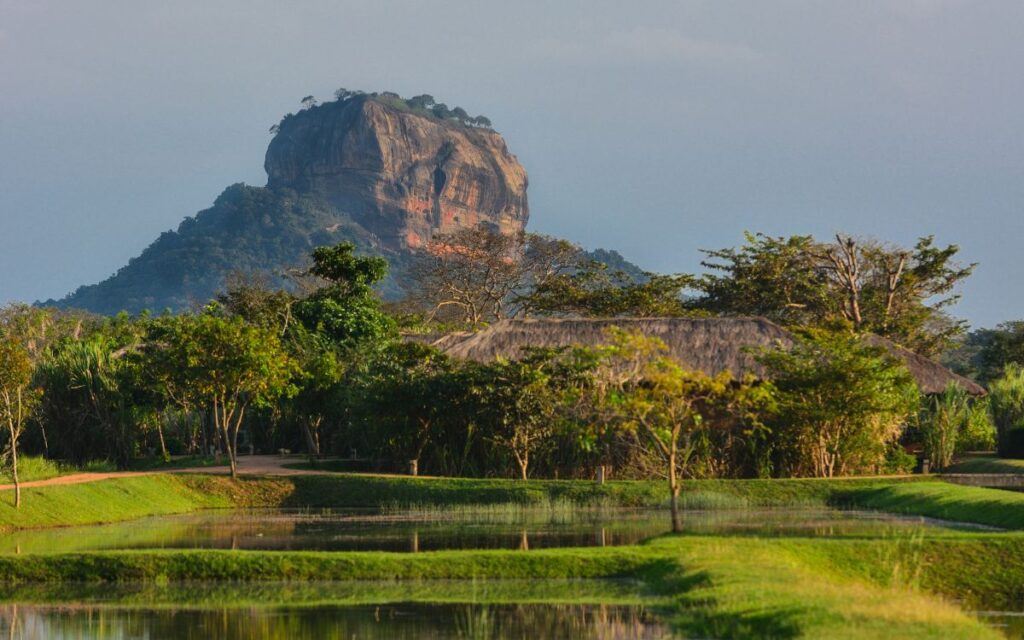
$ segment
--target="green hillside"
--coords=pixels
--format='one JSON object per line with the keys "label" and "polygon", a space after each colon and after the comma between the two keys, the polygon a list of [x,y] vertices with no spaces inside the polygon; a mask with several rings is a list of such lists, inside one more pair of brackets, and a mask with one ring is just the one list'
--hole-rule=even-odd
{"label": "green hillside", "polygon": [[64,307],[85,309],[110,315],[123,310],[135,313],[147,309],[158,312],[166,308],[178,311],[207,302],[222,286],[225,276],[235,271],[265,273],[272,283],[281,284],[280,274],[286,269],[306,265],[311,248],[351,240],[366,251],[377,251],[375,244],[364,229],[314,196],[302,195],[290,190],[279,190],[236,184],[226,188],[210,208],[184,220],[176,231],[165,232],[137,257],[109,278],[97,284],[81,287],[64,299],[46,303]]}

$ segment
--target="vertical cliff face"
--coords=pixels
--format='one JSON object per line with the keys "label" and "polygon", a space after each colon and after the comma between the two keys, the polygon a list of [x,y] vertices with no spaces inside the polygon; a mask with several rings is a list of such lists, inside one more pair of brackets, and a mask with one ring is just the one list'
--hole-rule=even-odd
{"label": "vertical cliff face", "polygon": [[270,189],[289,188],[302,193],[314,193],[348,215],[377,239],[386,248],[400,251],[420,247],[435,234],[483,224],[506,233],[523,231],[528,219],[526,172],[509,150],[498,132],[422,115],[365,96],[317,106],[285,119],[267,150],[265,165]]}

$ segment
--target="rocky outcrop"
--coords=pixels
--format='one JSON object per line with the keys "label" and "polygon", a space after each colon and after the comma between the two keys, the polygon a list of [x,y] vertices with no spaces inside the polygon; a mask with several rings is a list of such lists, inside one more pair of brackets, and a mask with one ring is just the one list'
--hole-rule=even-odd
{"label": "rocky outcrop", "polygon": [[369,231],[387,249],[401,251],[420,247],[436,234],[483,224],[506,233],[524,230],[528,217],[526,173],[497,132],[420,114],[364,95],[311,108],[284,119],[269,147],[264,161],[270,189],[289,188],[301,193],[315,193]]}
{"label": "rocky outcrop", "polygon": [[314,247],[353,240],[362,252],[384,255],[391,264],[391,275],[382,285],[383,296],[400,296],[404,266],[412,252],[436,234],[483,224],[506,233],[523,231],[528,218],[526,173],[496,131],[471,125],[487,120],[462,118],[445,107],[438,116],[393,94],[352,94],[346,98],[310,108],[283,118],[266,153],[267,187],[236,185],[227,188],[213,206],[182,222],[176,231],[166,232],[118,272],[98,284],[83,286],[62,300],[45,303],[106,313],[169,309],[180,311],[207,301],[221,289],[226,275],[236,271],[264,273],[271,284],[285,286],[281,272],[305,264]]}

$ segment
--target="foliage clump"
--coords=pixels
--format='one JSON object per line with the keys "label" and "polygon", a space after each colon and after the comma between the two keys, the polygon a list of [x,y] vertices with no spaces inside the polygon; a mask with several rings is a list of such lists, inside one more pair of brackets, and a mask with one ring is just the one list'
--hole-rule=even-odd
{"label": "foliage clump", "polygon": [[[340,88],[334,92],[334,101],[321,103],[312,95],[305,96],[300,102],[304,111],[320,108],[336,108],[345,105],[351,101],[370,100],[385,104],[392,108],[451,123],[473,128],[492,129],[492,124],[490,119],[482,115],[472,116],[462,107],[456,106],[451,108],[444,103],[436,102],[433,96],[426,94],[417,95],[410,98],[404,98],[392,91],[370,92]],[[277,134],[296,114],[290,113],[285,115],[279,123],[270,127],[269,133]]]}

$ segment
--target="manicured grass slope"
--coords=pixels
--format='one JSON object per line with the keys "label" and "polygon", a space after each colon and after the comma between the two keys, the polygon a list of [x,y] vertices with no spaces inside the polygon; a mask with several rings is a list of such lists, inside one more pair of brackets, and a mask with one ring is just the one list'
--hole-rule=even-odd
{"label": "manicured grass slope", "polygon": [[947,473],[1008,474],[1024,474],[1024,460],[1020,459],[1000,458],[993,456],[978,456],[965,459],[946,469]]}
{"label": "manicured grass slope", "polygon": [[[246,478],[234,483],[225,477],[187,474],[155,474],[79,484],[26,488],[21,510],[12,508],[9,492],[0,497],[0,530],[112,522],[152,515],[180,513],[209,508],[246,507],[343,508],[420,505],[535,504],[565,501],[631,506],[664,506],[667,491],[661,482],[610,482],[603,485],[576,481],[519,481],[492,479],[407,478],[352,475],[331,475],[264,478]],[[815,505],[842,505],[1024,529],[1024,494],[954,485],[933,480],[871,478],[824,480],[713,480],[684,482],[683,503],[696,508]]]}
{"label": "manicured grass slope", "polygon": [[146,583],[35,583],[13,586],[0,584],[0,602],[37,603],[74,602],[92,605],[123,607],[214,609],[259,607],[315,607],[329,605],[357,605],[411,602],[426,603],[607,604],[658,604],[664,601],[639,590],[636,580],[582,579],[529,579],[392,580],[300,581]]}
{"label": "manicured grass slope", "polygon": [[[435,589],[400,594],[405,600],[448,601],[466,596],[466,584],[453,586],[447,580],[526,579],[632,577],[643,580],[643,588],[664,610],[666,618],[687,636],[730,638],[824,637],[833,638],[984,638],[999,637],[953,605],[909,589],[892,569],[917,552],[892,547],[892,541],[867,541],[862,545],[845,545],[826,540],[763,540],[748,538],[665,537],[637,547],[543,550],[526,553],[511,551],[450,551],[419,554],[195,551],[175,552],[126,552],[46,556],[0,557],[0,573],[10,583],[44,581],[165,581],[207,580],[230,581],[377,580],[439,580]],[[520,593],[510,590],[490,593],[490,602],[520,601]],[[563,602],[567,599],[555,593],[533,593],[533,602]],[[623,597],[611,586],[608,598],[598,597],[598,602]],[[359,602],[360,598],[350,593],[342,601]]]}
{"label": "manicured grass slope", "polygon": [[[454,601],[466,588],[445,591],[448,580],[520,579],[528,581],[621,577],[642,579],[643,590],[664,604],[666,616],[683,634],[702,637],[996,638],[994,633],[952,605],[919,592],[915,588],[964,600],[968,607],[990,609],[1017,606],[1024,594],[1024,535],[967,533],[933,537],[898,536],[890,539],[762,539],[737,537],[667,536],[636,547],[515,551],[451,551],[420,554],[202,551],[130,551],[79,554],[0,556],[0,579],[5,598],[15,598],[29,585],[143,581],[156,585],[183,581],[312,583],[325,580],[434,581],[438,588],[404,593],[407,600]],[[102,522],[210,508],[240,506],[295,506],[328,507],[416,504],[531,503],[560,500],[641,505],[662,504],[664,489],[660,482],[614,482],[602,486],[581,482],[387,478],[351,475],[229,480],[221,476],[155,475],[27,490],[21,511],[0,502],[0,523],[7,528]],[[1024,495],[925,480],[855,479],[848,480],[706,481],[686,483],[686,498],[695,503],[732,506],[839,504],[1024,528]],[[516,590],[491,592],[493,602],[518,601]],[[537,601],[559,601],[555,593],[534,595]],[[610,589],[609,600],[624,596]]]}
{"label": "manicured grass slope", "polygon": [[[743,638],[981,638],[1000,637],[952,604],[884,580],[873,579],[864,568],[856,572],[842,571],[849,568],[850,558],[843,556],[844,545],[812,540],[794,541],[732,538],[699,540],[682,546],[679,563],[686,570],[665,580],[667,590],[675,588],[680,595],[671,622],[689,637]],[[878,574],[885,575],[894,565],[876,560],[866,563]],[[887,554],[884,545],[869,545],[871,553]],[[831,554],[818,547],[822,544],[840,558],[824,559]]]}
{"label": "manicured grass slope", "polygon": [[10,492],[4,492],[0,501],[0,527],[5,529],[75,525],[131,519],[156,514],[179,513],[210,507],[227,506],[227,501],[220,497],[191,489],[177,478],[162,476],[134,477],[78,484],[27,488],[22,490],[23,502],[21,509],[13,508]]}
{"label": "manicured grass slope", "polygon": [[837,499],[858,507],[894,513],[910,514],[953,521],[968,522],[1009,529],[1024,529],[1024,493],[1002,490],[965,486],[942,482],[919,482],[915,483],[898,483],[876,487],[863,487],[837,494]]}

